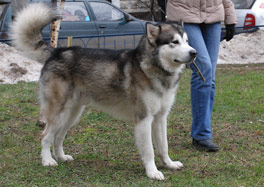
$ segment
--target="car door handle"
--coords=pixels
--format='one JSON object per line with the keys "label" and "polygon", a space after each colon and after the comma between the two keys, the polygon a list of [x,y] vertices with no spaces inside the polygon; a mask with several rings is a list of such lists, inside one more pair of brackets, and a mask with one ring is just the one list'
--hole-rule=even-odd
{"label": "car door handle", "polygon": [[99,24],[99,28],[106,28],[106,25],[105,24],[101,24],[100,26]]}

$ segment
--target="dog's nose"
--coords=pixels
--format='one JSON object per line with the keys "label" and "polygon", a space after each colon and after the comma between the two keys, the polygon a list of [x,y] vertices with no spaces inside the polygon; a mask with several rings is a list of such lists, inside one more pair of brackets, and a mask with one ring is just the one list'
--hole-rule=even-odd
{"label": "dog's nose", "polygon": [[194,50],[192,50],[189,52],[190,56],[194,58],[195,57],[197,56],[197,51],[193,49]]}

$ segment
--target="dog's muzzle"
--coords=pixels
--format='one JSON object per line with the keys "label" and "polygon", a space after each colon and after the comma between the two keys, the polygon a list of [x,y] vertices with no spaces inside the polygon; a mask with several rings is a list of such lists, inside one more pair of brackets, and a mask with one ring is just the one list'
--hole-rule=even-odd
{"label": "dog's muzzle", "polygon": [[197,56],[198,52],[194,49],[193,49],[189,51],[190,59],[191,60],[187,63],[189,64],[193,62]]}
{"label": "dog's muzzle", "polygon": [[185,60],[182,61],[177,59],[174,59],[174,62],[179,63],[184,63],[188,64],[193,62],[193,61],[196,57],[198,53],[195,49],[191,49],[189,52],[189,55],[187,55]]}
{"label": "dog's muzzle", "polygon": [[189,53],[191,57],[193,59],[197,56],[198,52],[194,49],[192,51],[191,49]]}

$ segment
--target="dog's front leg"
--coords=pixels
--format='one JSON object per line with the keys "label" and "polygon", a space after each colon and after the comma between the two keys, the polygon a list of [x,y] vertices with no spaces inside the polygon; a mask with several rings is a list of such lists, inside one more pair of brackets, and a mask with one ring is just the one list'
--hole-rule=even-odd
{"label": "dog's front leg", "polygon": [[165,167],[171,169],[175,170],[179,169],[183,167],[183,165],[181,162],[177,161],[172,161],[169,156],[168,154],[168,150],[167,131],[167,114],[162,113],[157,115],[156,115],[153,121],[152,127],[153,141],[158,154],[161,159],[161,160]]}
{"label": "dog's front leg", "polygon": [[143,119],[139,120],[137,120],[135,128],[135,136],[136,144],[138,148],[144,167],[145,167],[147,176],[152,179],[159,180],[164,180],[164,178],[163,174],[159,171],[157,169],[154,158],[154,152],[152,142],[151,131],[151,127],[153,120],[153,116],[148,116]]}

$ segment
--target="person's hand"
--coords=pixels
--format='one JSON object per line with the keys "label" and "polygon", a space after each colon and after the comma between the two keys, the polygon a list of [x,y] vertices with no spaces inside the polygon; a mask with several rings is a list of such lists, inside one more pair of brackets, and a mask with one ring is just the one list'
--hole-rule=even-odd
{"label": "person's hand", "polygon": [[226,25],[226,38],[225,36],[226,41],[230,41],[233,37],[235,33],[235,24],[228,24],[230,25]]}

